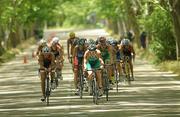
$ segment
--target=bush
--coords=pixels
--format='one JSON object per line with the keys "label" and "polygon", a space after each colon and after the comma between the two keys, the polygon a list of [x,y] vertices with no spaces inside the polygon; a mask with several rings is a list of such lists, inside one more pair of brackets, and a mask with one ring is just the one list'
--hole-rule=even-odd
{"label": "bush", "polygon": [[171,60],[176,59],[175,39],[174,38],[172,28],[172,20],[170,14],[165,10],[159,7],[157,7],[154,11],[148,18],[147,22],[146,23],[146,28],[152,35],[152,39],[150,43],[150,48],[151,52],[152,52],[156,55],[157,59],[156,61],[158,61]]}

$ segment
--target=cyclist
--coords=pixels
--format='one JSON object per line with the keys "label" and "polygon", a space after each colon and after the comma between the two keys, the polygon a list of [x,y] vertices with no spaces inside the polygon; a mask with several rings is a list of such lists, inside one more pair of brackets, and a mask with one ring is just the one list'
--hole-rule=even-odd
{"label": "cyclist", "polygon": [[135,55],[136,55],[133,47],[130,43],[129,39],[123,39],[121,42],[120,50],[124,57],[125,56],[129,56],[130,60],[129,61],[130,66],[131,74],[132,75],[131,80],[134,80],[133,69],[132,58],[132,56],[134,61],[135,59]]}
{"label": "cyclist", "polygon": [[[106,38],[103,36],[102,35],[99,39],[99,44],[97,46],[97,50],[98,48],[101,52],[101,55],[103,60],[105,64],[113,64],[113,57],[112,52],[113,54],[113,50],[111,46],[112,45],[107,44],[106,42]],[[109,67],[108,70],[108,76],[110,84],[113,84],[112,79],[111,75],[112,77],[112,67]],[[110,85],[110,89],[112,89],[112,85]]]}
{"label": "cyclist", "polygon": [[70,37],[67,41],[67,48],[68,58],[71,64],[72,62],[73,61],[71,57],[72,57],[74,49],[76,45],[78,38],[76,37],[74,32],[70,32],[69,37]]}
{"label": "cyclist", "polygon": [[63,79],[61,71],[62,72],[64,57],[64,52],[63,47],[61,44],[60,46],[59,39],[58,37],[54,37],[52,40],[51,45],[51,50],[55,57],[55,61],[56,65],[57,68],[55,69],[60,70],[58,71],[61,73],[56,75],[60,75],[62,76],[58,76],[62,81]]}
{"label": "cyclist", "polygon": [[77,44],[74,49],[73,56],[72,55],[74,62],[73,60],[74,70],[74,82],[76,91],[75,94],[78,95],[78,69],[79,65],[78,67],[79,64],[83,65],[83,60],[84,54],[87,48],[86,45],[86,39],[84,38],[80,38],[77,43]]}
{"label": "cyclist", "polygon": [[122,75],[121,63],[120,62],[122,61],[122,57],[120,49],[120,46],[117,40],[112,40],[110,43],[113,49],[113,60],[117,67],[117,68],[119,75]]}
{"label": "cyclist", "polygon": [[[101,52],[97,49],[95,44],[90,44],[87,51],[85,52],[84,57],[84,69],[87,70],[91,70],[93,68],[102,68],[104,63],[101,56]],[[99,88],[100,94],[101,97],[103,94],[103,88],[102,83],[101,70],[97,70],[96,72],[97,76],[97,80]],[[91,88],[92,82],[92,71],[88,71],[88,76],[89,92],[91,96],[92,94],[92,86]]]}
{"label": "cyclist", "polygon": [[46,46],[42,48],[42,53],[39,57],[40,70],[41,78],[41,87],[43,96],[42,97],[41,101],[45,101],[45,85],[46,71],[50,72],[51,74],[51,84],[53,81],[54,73],[51,71],[55,68],[55,64],[54,60],[55,62],[55,58],[54,56],[51,52],[49,47],[47,46]]}
{"label": "cyclist", "polygon": [[46,40],[42,39],[41,39],[38,44],[37,50],[36,50],[35,54],[39,59],[39,56],[42,52],[42,48],[46,46],[47,46],[47,44]]}

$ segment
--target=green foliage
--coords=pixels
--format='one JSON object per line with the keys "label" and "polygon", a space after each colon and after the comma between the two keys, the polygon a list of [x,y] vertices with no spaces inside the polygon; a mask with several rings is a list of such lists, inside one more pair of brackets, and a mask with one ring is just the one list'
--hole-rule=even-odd
{"label": "green foliage", "polygon": [[163,61],[169,59],[175,59],[176,55],[175,45],[175,41],[172,30],[172,20],[170,16],[169,12],[168,12],[160,7],[156,7],[153,13],[149,16],[146,19],[145,25],[148,32],[150,32],[152,36],[152,40],[150,44],[150,47],[152,51],[156,56],[157,57],[157,61]]}

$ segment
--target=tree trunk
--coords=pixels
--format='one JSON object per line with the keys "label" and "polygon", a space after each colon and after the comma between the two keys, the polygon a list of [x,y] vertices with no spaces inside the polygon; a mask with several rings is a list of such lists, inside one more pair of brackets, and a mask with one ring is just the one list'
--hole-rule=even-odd
{"label": "tree trunk", "polygon": [[123,36],[124,35],[126,31],[124,21],[121,19],[119,19],[117,23],[118,27],[118,31],[120,36]]}
{"label": "tree trunk", "polygon": [[126,5],[126,9],[128,13],[128,17],[127,15],[128,21],[128,25],[130,25],[130,27],[128,27],[128,32],[130,29],[134,29],[133,30],[135,34],[135,41],[139,49],[140,47],[140,38],[139,40],[140,35],[139,26],[137,21],[136,14],[133,8],[133,5],[131,0],[127,0],[125,1]]}
{"label": "tree trunk", "polygon": [[176,55],[177,53],[176,57],[177,55],[177,60],[180,60],[180,7],[179,7],[180,5],[180,1],[178,0],[169,0],[169,2],[172,8],[172,12],[171,12],[173,20],[174,27],[174,31],[176,42]]}
{"label": "tree trunk", "polygon": [[113,32],[116,34],[118,34],[118,29],[117,20],[114,20],[113,23],[112,27],[113,25]]}
{"label": "tree trunk", "polygon": [[0,57],[2,55],[4,51],[4,46],[3,48],[4,44],[3,46],[4,42],[4,36],[5,38],[3,29],[0,25]]}

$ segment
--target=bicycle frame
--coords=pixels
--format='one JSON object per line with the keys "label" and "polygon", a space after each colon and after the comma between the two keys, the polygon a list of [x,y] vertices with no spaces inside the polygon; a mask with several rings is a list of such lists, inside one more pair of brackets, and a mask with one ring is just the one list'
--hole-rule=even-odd
{"label": "bicycle frame", "polygon": [[78,64],[78,77],[79,85],[78,89],[79,88],[80,97],[82,100],[84,86],[84,77],[82,68],[82,64]]}
{"label": "bicycle frame", "polygon": [[130,60],[129,56],[125,56],[124,59],[124,65],[125,69],[124,67],[125,71],[125,75],[127,79],[129,85],[130,83],[130,67],[129,60]]}
{"label": "bicycle frame", "polygon": [[116,84],[116,90],[118,93],[118,86],[119,88],[118,84],[120,81],[120,74],[117,67],[117,63],[120,64],[120,61],[119,60],[115,62],[114,67],[114,73]]}
{"label": "bicycle frame", "polygon": [[103,73],[102,77],[103,75],[104,87],[104,91],[106,95],[106,101],[110,100],[109,99],[109,95],[108,97],[109,93],[108,95],[110,87],[109,86],[109,80],[108,75],[109,77],[108,72],[108,67],[111,67],[113,65],[111,64],[104,64],[104,66],[105,70],[104,68],[102,73]]}
{"label": "bicycle frame", "polygon": [[96,80],[97,77],[96,72],[97,70],[101,70],[99,67],[98,69],[86,70],[88,71],[92,71],[92,84],[91,88],[92,86],[93,98],[93,102],[96,104],[98,104],[98,101],[99,97],[98,99],[99,93],[99,88],[97,82],[97,78]]}

